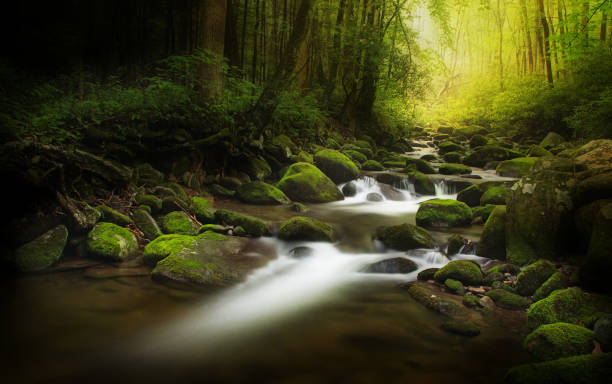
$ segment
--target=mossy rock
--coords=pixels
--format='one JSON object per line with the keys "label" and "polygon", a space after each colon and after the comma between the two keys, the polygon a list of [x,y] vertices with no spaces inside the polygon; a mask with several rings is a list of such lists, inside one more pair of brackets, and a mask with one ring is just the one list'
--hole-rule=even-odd
{"label": "mossy rock", "polygon": [[354,151],[358,152],[367,158],[365,159],[372,159],[374,156],[374,154],[372,150],[368,148],[365,148],[357,147],[351,150]]}
{"label": "mossy rock", "polygon": [[479,297],[478,297],[474,295],[467,295],[463,297],[463,304],[466,306],[471,308],[475,308],[479,307],[479,303],[480,301]]}
{"label": "mossy rock", "polygon": [[448,199],[435,199],[421,203],[416,215],[416,221],[417,225],[427,227],[452,227],[470,225],[472,218],[472,210],[464,203]]}
{"label": "mossy rock", "polygon": [[534,301],[538,301],[543,299],[549,296],[553,291],[567,288],[569,284],[569,277],[563,273],[559,272],[555,272],[537,289],[533,295]]}
{"label": "mossy rock", "polygon": [[143,164],[139,165],[134,168],[134,179],[138,185],[155,186],[162,184],[165,178],[164,174],[154,168],[148,163]]}
{"label": "mossy rock", "polygon": [[214,222],[214,210],[210,204],[208,200],[198,196],[193,196],[190,201],[190,210],[201,224],[209,224]]}
{"label": "mossy rock", "polygon": [[412,171],[408,173],[408,180],[413,184],[415,192],[421,195],[435,195],[435,186],[433,180],[428,176],[418,171]]}
{"label": "mossy rock", "polygon": [[549,132],[545,138],[540,142],[539,146],[543,148],[548,149],[555,147],[565,142],[565,139],[560,135],[554,132]]}
{"label": "mossy rock", "polygon": [[314,163],[314,160],[313,155],[307,152],[303,151],[298,151],[300,152],[296,155],[292,156],[291,160],[294,162],[299,162]]}
{"label": "mossy rock", "polygon": [[417,275],[417,279],[421,281],[424,281],[433,280],[434,278],[435,273],[440,269],[438,268],[429,268],[419,272]]}
{"label": "mossy rock", "polygon": [[292,154],[298,153],[299,149],[299,148],[288,136],[284,135],[278,135],[273,139],[273,143],[280,146],[284,148],[288,148]]}
{"label": "mossy rock", "polygon": [[503,186],[494,186],[486,190],[481,197],[480,201],[480,205],[484,206],[488,204],[497,205],[506,205],[510,199],[512,195],[512,191],[508,188]]}
{"label": "mossy rock", "polygon": [[612,237],[612,202],[601,208],[594,224],[588,250],[587,255],[580,269],[580,278],[582,283],[589,288],[609,294],[612,294],[612,286],[610,283],[610,271],[612,271],[612,260],[610,246],[610,240]]}
{"label": "mossy rock", "polygon": [[253,180],[264,180],[272,175],[272,170],[270,166],[267,161],[261,158],[257,157],[250,157],[241,162],[241,170],[245,172]]}
{"label": "mossy rock", "polygon": [[578,232],[580,238],[578,249],[587,251],[591,238],[594,225],[599,217],[600,210],[605,206],[612,203],[612,199],[604,199],[602,200],[598,200],[582,206],[575,211],[574,218],[575,227]]}
{"label": "mossy rock", "polygon": [[368,160],[367,156],[355,150],[345,150],[341,152],[352,160],[360,163],[364,163]]}
{"label": "mossy rock", "polygon": [[341,147],[341,146],[336,140],[332,138],[328,138],[325,144],[325,145],[327,148],[336,149],[340,149]]}
{"label": "mossy rock", "polygon": [[330,179],[314,165],[307,163],[295,163],[289,167],[283,177],[275,186],[283,191],[291,200],[301,202],[321,203],[330,202],[343,199],[342,193]]}
{"label": "mossy rock", "polygon": [[464,245],[464,239],[461,235],[455,234],[454,234],[449,237],[447,247],[446,254],[449,255],[454,255],[459,253],[461,249]]}
{"label": "mossy rock", "polygon": [[507,264],[503,264],[497,265],[487,270],[487,273],[502,273],[500,274],[510,273],[511,275],[515,275],[519,274],[521,270],[519,266],[513,265],[515,264],[505,263]]}
{"label": "mossy rock", "polygon": [[508,160],[517,157],[521,157],[521,154],[507,149],[497,145],[486,145],[474,149],[474,151],[463,159],[463,163],[470,166],[479,167],[483,167],[490,162]]}
{"label": "mossy rock", "polygon": [[451,316],[453,317],[466,315],[469,311],[465,307],[454,300],[448,298],[424,284],[417,283],[410,286],[408,292],[412,298],[424,306],[429,309],[447,316]]}
{"label": "mossy rock", "polygon": [[183,187],[179,184],[175,182],[167,182],[162,185],[163,186],[169,188],[174,191],[177,197],[184,201],[185,201],[189,198],[188,197]]}
{"label": "mossy rock", "polygon": [[527,152],[528,156],[532,157],[536,157],[553,156],[553,154],[549,151],[538,145],[532,145],[528,150]]}
{"label": "mossy rock", "polygon": [[143,209],[140,208],[136,210],[133,213],[135,225],[141,230],[145,238],[149,240],[153,240],[158,237],[162,235],[162,233],[156,221],[151,217],[150,213]]}
{"label": "mossy rock", "polygon": [[217,197],[227,198],[231,198],[235,196],[235,191],[229,189],[220,185],[221,184],[213,184],[208,187],[208,191],[213,195]]}
{"label": "mossy rock", "polygon": [[151,194],[140,194],[135,197],[135,201],[140,205],[146,205],[150,207],[152,213],[158,213],[162,208],[162,200],[156,196]]}
{"label": "mossy rock", "polygon": [[220,185],[227,189],[235,191],[242,185],[242,181],[235,177],[224,176],[226,177],[221,177],[219,180],[219,185]]}
{"label": "mossy rock", "polygon": [[238,213],[233,211],[225,210],[217,210],[215,213],[215,217],[216,221],[222,224],[236,226],[241,226],[250,235],[257,237],[270,235],[270,228],[268,223],[260,219]]}
{"label": "mossy rock", "polygon": [[210,231],[221,234],[226,234],[230,228],[219,224],[203,224],[199,229],[199,234],[206,233],[204,232]]}
{"label": "mossy rock", "polygon": [[488,143],[488,139],[482,135],[480,134],[477,134],[473,135],[469,142],[470,147],[473,148],[484,146]]}
{"label": "mossy rock", "polygon": [[491,297],[497,306],[507,309],[511,310],[515,310],[526,309],[530,304],[529,300],[521,296],[507,291],[503,289],[494,289],[489,291],[484,295]]}
{"label": "mossy rock", "polygon": [[422,159],[410,158],[406,158],[405,163],[406,161],[406,165],[413,164],[415,165],[416,169],[417,170],[422,173],[427,174],[435,174],[436,170],[426,161]]}
{"label": "mossy rock", "polygon": [[403,251],[420,248],[431,248],[434,244],[432,237],[427,230],[411,224],[406,223],[400,225],[384,227],[378,229],[376,234],[378,239],[387,247],[393,249]]}
{"label": "mossy rock", "polygon": [[317,152],[314,156],[314,161],[316,166],[333,181],[336,183],[343,183],[357,178],[359,171],[355,165],[348,157],[337,151],[328,149]]}
{"label": "mossy rock", "polygon": [[160,213],[165,214],[175,211],[179,210],[183,210],[189,207],[186,202],[175,196],[167,196],[162,199],[162,209]]}
{"label": "mossy rock", "polygon": [[138,244],[134,235],[128,230],[115,224],[106,222],[100,222],[88,234],[86,242],[86,248],[87,254],[93,257],[117,261],[121,261],[135,255],[138,250]]}
{"label": "mossy rock", "polygon": [[188,245],[192,243],[198,237],[194,236],[175,234],[169,234],[160,236],[145,246],[143,253],[143,262],[148,265],[155,265],[160,261],[171,255],[179,252]]}
{"label": "mossy rock", "polygon": [[471,207],[480,206],[480,200],[484,192],[478,184],[474,184],[460,191],[457,196],[457,201],[463,202]]}
{"label": "mossy rock", "polygon": [[439,173],[442,174],[446,175],[465,174],[470,174],[472,173],[472,169],[468,166],[462,164],[444,163],[446,164],[441,164],[439,168]]}
{"label": "mossy rock", "polygon": [[368,160],[362,164],[362,169],[368,171],[382,171],[384,168],[378,161],[374,160]]}
{"label": "mossy rock", "polygon": [[32,272],[46,269],[56,263],[61,257],[67,242],[68,234],[68,229],[63,225],[58,225],[32,241],[20,246],[15,252],[15,263],[18,269],[23,272]]}
{"label": "mossy rock", "polygon": [[470,321],[465,321],[451,320],[444,322],[441,326],[441,328],[446,331],[451,333],[469,337],[474,337],[479,335],[481,331],[479,327],[475,323]]}
{"label": "mossy rock", "polygon": [[426,154],[422,156],[419,159],[427,162],[436,161],[438,160],[438,157],[436,155],[430,154]]}
{"label": "mossy rock", "polygon": [[410,273],[418,269],[417,264],[413,261],[409,259],[401,257],[394,257],[396,258],[385,259],[369,265],[362,271],[368,273],[377,273],[400,274],[405,274]]}
{"label": "mossy rock", "polygon": [[460,281],[448,278],[444,282],[445,287],[451,292],[459,295],[463,295],[464,294],[464,290],[463,285]]}
{"label": "mossy rock", "polygon": [[556,272],[555,266],[547,260],[540,260],[525,267],[518,276],[516,284],[517,290],[518,293],[524,296],[529,296],[535,293],[536,290]]}
{"label": "mossy rock", "polygon": [[600,343],[601,348],[603,352],[612,352],[612,314],[605,314],[597,319],[594,325],[594,335],[595,339]]}
{"label": "mossy rock", "polygon": [[477,255],[500,260],[506,260],[505,228],[506,214],[506,205],[499,205],[493,210],[485,223],[484,227],[477,250]]}
{"label": "mossy rock", "polygon": [[448,163],[456,163],[454,164],[460,163],[463,156],[463,154],[458,152],[450,152],[443,155],[443,157],[444,161]]}
{"label": "mossy rock", "polygon": [[442,155],[452,152],[464,152],[464,148],[462,146],[455,143],[451,141],[447,141],[439,144],[438,149],[439,147],[439,153]]}
{"label": "mossy rock", "polygon": [[501,176],[508,177],[512,177],[519,178],[529,174],[531,168],[538,158],[533,157],[519,157],[521,158],[510,159],[512,160],[501,161],[496,168],[496,173]]}
{"label": "mossy rock", "polygon": [[240,186],[238,189],[236,195],[238,199],[248,204],[263,205],[274,205],[289,204],[290,202],[289,198],[279,189],[269,184],[260,181],[256,181]]}
{"label": "mossy rock", "polygon": [[102,221],[109,222],[122,226],[126,226],[132,223],[132,219],[128,216],[121,213],[107,206],[103,205],[100,205],[95,208],[102,214]]}
{"label": "mossy rock", "polygon": [[477,285],[481,283],[483,278],[481,269],[473,262],[465,260],[458,260],[450,262],[435,273],[434,277],[436,281],[443,282],[449,278],[459,281],[466,285]]}
{"label": "mossy rock", "polygon": [[578,199],[581,204],[587,204],[600,199],[612,199],[612,172],[606,172],[593,176],[589,177],[579,182],[577,187]]}
{"label": "mossy rock", "polygon": [[442,125],[438,127],[437,131],[442,134],[444,134],[451,135],[455,129],[451,126]]}
{"label": "mossy rock", "polygon": [[324,241],[333,242],[335,239],[334,231],[332,226],[328,224],[312,218],[297,216],[282,223],[279,229],[278,236],[280,239],[288,241]]}
{"label": "mossy rock", "polygon": [[199,229],[199,225],[191,218],[185,213],[181,211],[175,211],[167,214],[160,219],[161,223],[164,233],[169,234],[197,235]]}
{"label": "mossy rock", "polygon": [[594,322],[597,313],[601,313],[612,310],[612,304],[609,298],[604,298],[592,295],[586,297],[580,288],[576,287],[572,287],[566,289],[553,291],[549,296],[532,304],[527,313],[527,326],[531,329],[535,329],[541,325],[562,322],[575,324],[582,320],[586,324]]}
{"label": "mossy rock", "polygon": [[609,382],[610,376],[610,367],[612,364],[612,353],[594,355],[590,354],[570,357],[538,363],[522,365],[513,368],[509,370],[504,379],[504,384],[557,384],[561,383],[582,384],[604,384]]}
{"label": "mossy rock", "polygon": [[526,337],[523,343],[523,347],[527,350],[534,360],[541,361],[546,361],[578,355],[583,355],[590,354],[593,349],[594,332],[582,326],[560,322],[559,323],[547,324],[540,326]]}

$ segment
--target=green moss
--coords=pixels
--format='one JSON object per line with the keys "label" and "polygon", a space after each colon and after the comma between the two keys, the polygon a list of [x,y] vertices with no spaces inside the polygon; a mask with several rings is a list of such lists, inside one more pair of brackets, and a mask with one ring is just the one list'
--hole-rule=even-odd
{"label": "green moss", "polygon": [[372,159],[374,156],[373,152],[371,149],[367,148],[356,147],[356,148],[351,149],[360,153],[366,157],[366,161],[368,159]]}
{"label": "green moss", "polygon": [[303,202],[321,203],[334,201],[344,199],[343,195],[333,182],[314,165],[306,163],[295,163],[289,167],[283,177],[275,186],[283,191],[291,200]]}
{"label": "green moss", "polygon": [[518,276],[516,285],[518,293],[524,296],[530,296],[552,275],[556,272],[556,270],[553,264],[546,260],[540,260],[524,268]]}
{"label": "green moss", "polygon": [[454,234],[449,237],[448,242],[446,253],[448,255],[453,255],[458,254],[461,249],[464,245],[464,240],[462,236],[457,234]]}
{"label": "green moss", "polygon": [[535,292],[533,295],[533,300],[538,301],[545,298],[549,295],[556,290],[567,288],[569,281],[568,276],[560,272],[556,272],[548,278]]}
{"label": "green moss", "polygon": [[422,159],[410,158],[408,158],[404,161],[406,161],[406,165],[413,164],[415,165],[417,170],[425,174],[435,174],[436,170],[426,161]]}
{"label": "green moss", "polygon": [[438,292],[424,285],[418,284],[414,284],[407,290],[411,297],[429,309],[449,316],[464,315],[469,311],[463,306],[455,301],[445,297]]}
{"label": "green moss", "polygon": [[373,150],[372,144],[365,140],[356,140],[355,145],[361,148],[366,148],[372,150]]}
{"label": "green moss", "polygon": [[384,167],[389,168],[404,168],[406,165],[405,161],[396,161],[390,160],[392,161],[384,161],[383,163]]}
{"label": "green moss", "polygon": [[368,160],[362,164],[362,169],[368,171],[381,171],[384,169],[383,167],[378,161],[374,160]]}
{"label": "green moss", "polygon": [[217,241],[224,241],[228,239],[228,237],[222,234],[215,232],[217,231],[207,230],[209,231],[205,231],[197,236],[198,239],[212,240]]}
{"label": "green moss", "polygon": [[487,204],[489,205],[483,206],[477,206],[472,208],[473,218],[474,219],[480,218],[485,224],[489,217],[492,212],[497,206],[498,205]]}
{"label": "green moss", "polygon": [[513,264],[502,264],[493,267],[486,272],[489,273],[503,273],[501,274],[509,273],[513,275],[517,275],[520,271],[520,267],[517,266]]}
{"label": "green moss", "polygon": [[300,152],[296,155],[291,158],[295,162],[299,162],[314,163],[314,160],[313,155],[304,151],[298,151]]}
{"label": "green moss", "polygon": [[506,206],[500,205],[495,208],[491,213],[485,224],[477,250],[477,255],[500,260],[505,260],[506,256],[505,235]]}
{"label": "green moss", "polygon": [[132,219],[126,215],[123,214],[107,206],[103,205],[100,205],[95,208],[102,214],[102,220],[104,221],[113,223],[122,226],[126,226],[132,223]]}
{"label": "green moss", "polygon": [[512,192],[509,188],[501,186],[495,186],[487,189],[481,197],[480,201],[480,205],[484,206],[488,204],[499,205],[506,205],[511,198]]}
{"label": "green moss", "polygon": [[200,226],[199,233],[204,233],[208,231],[212,231],[217,233],[224,234],[227,232],[228,228],[222,225],[216,224],[205,224],[205,225]]}
{"label": "green moss", "polygon": [[266,236],[270,234],[270,229],[268,223],[260,219],[238,213],[233,211],[225,210],[217,210],[215,213],[215,217],[218,222],[226,225],[241,226],[250,235],[258,237],[262,236]]}
{"label": "green moss", "polygon": [[288,136],[284,135],[278,135],[273,139],[273,143],[280,146],[284,148],[289,148],[289,149],[293,154],[298,153],[299,149],[298,147]]}
{"label": "green moss", "polygon": [[343,183],[354,179],[358,176],[359,172],[358,168],[355,165],[349,158],[340,152],[330,149],[326,149],[316,153],[314,156],[314,161],[316,166],[333,181],[336,183]]}
{"label": "green moss", "polygon": [[334,149],[339,149],[341,146],[336,140],[332,138],[328,138],[325,145],[326,147]]}
{"label": "green moss", "polygon": [[240,186],[238,189],[236,195],[242,201],[249,204],[264,205],[270,205],[289,204],[290,202],[289,198],[279,189],[269,184],[260,181],[256,181]]}
{"label": "green moss", "polygon": [[547,361],[577,355],[590,354],[593,349],[594,332],[582,326],[559,322],[561,323],[546,324],[539,327],[526,337],[523,343],[523,347],[527,350],[534,359],[540,361]]}
{"label": "green moss", "polygon": [[484,192],[482,188],[477,184],[475,184],[463,189],[458,193],[457,197],[457,201],[463,202],[469,206],[474,207],[480,205],[480,200]]}
{"label": "green moss", "polygon": [[460,164],[463,156],[463,154],[458,152],[450,152],[445,154],[444,154],[443,158],[445,162],[450,163]]}
{"label": "green moss", "polygon": [[513,310],[525,309],[525,308],[529,307],[530,301],[521,296],[514,294],[503,289],[494,289],[489,291],[484,295],[491,297],[498,307]]}
{"label": "green moss", "polygon": [[463,304],[468,307],[478,307],[479,305],[480,300],[477,296],[473,295],[467,295],[463,297]]}
{"label": "green moss", "polygon": [[451,152],[464,152],[464,148],[462,146],[450,141],[446,141],[439,144],[439,153],[442,155]]}
{"label": "green moss", "polygon": [[610,248],[610,240],[612,237],[612,203],[601,208],[594,223],[586,259],[584,261],[580,271],[580,279],[589,288],[609,294],[612,294],[612,285],[610,282],[610,272],[612,269],[612,260]]}
{"label": "green moss", "polygon": [[92,256],[107,259],[119,261],[124,260],[136,253],[138,249],[138,245],[135,237],[130,231],[115,224],[103,222],[97,224],[89,233],[87,237],[86,246],[87,253]]}
{"label": "green moss", "polygon": [[482,135],[480,134],[474,134],[470,140],[469,144],[471,148],[474,148],[486,145],[488,141],[488,139]]}
{"label": "green moss", "polygon": [[440,269],[438,268],[429,268],[419,272],[417,276],[417,279],[423,281],[433,280],[434,278],[435,273]]}
{"label": "green moss", "polygon": [[24,272],[28,272],[42,270],[51,266],[59,260],[62,255],[67,242],[68,234],[68,229],[63,225],[59,225],[30,242],[23,245],[15,251],[15,263],[18,269]]}
{"label": "green moss", "polygon": [[538,158],[533,157],[521,157],[513,159],[500,162],[496,168],[497,174],[507,177],[515,177],[519,178],[529,174],[531,168]]}
{"label": "green moss", "polygon": [[218,197],[229,198],[233,197],[235,195],[235,191],[229,189],[220,185],[221,184],[213,184],[208,187],[209,192],[213,195]]}
{"label": "green moss", "polygon": [[420,248],[431,248],[433,245],[433,239],[427,230],[414,225],[405,223],[400,225],[380,228],[377,232],[377,237],[386,247],[402,251]]}
{"label": "green moss", "polygon": [[155,195],[145,194],[140,194],[135,197],[136,202],[140,205],[146,205],[150,207],[152,213],[156,213],[160,211],[162,208],[162,200],[156,196]]}
{"label": "green moss", "polygon": [[188,197],[185,191],[182,186],[175,182],[167,182],[163,184],[163,186],[171,189],[175,192],[176,196],[185,201],[189,198]]}
{"label": "green moss", "polygon": [[[158,262],[156,268],[163,269],[166,274],[176,277],[177,280],[184,282],[200,281],[202,277],[202,270],[217,270],[216,266],[212,263],[208,263],[205,265],[196,260],[185,259],[177,257],[175,254],[169,256]],[[153,272],[155,277],[155,269]]]}
{"label": "green moss", "polygon": [[468,321],[463,321],[451,320],[443,323],[441,326],[442,329],[448,332],[464,336],[472,337],[480,335],[480,329],[477,325],[472,322]]}
{"label": "green moss", "polygon": [[486,145],[477,148],[470,154],[463,159],[463,163],[470,166],[480,167],[484,167],[487,163],[495,161],[499,161],[508,160],[515,157],[520,157],[520,154],[516,154],[512,152],[507,149],[497,145]]}
{"label": "green moss", "polygon": [[452,292],[461,295],[463,295],[464,291],[463,285],[460,281],[448,278],[444,281],[444,285]]}
{"label": "green moss", "polygon": [[278,237],[283,240],[290,241],[306,240],[307,241],[326,241],[333,242],[335,238],[334,230],[332,226],[318,220],[306,217],[297,216],[286,221],[279,227]]}
{"label": "green moss", "polygon": [[483,278],[480,268],[473,262],[465,260],[458,260],[450,262],[435,273],[434,277],[436,281],[443,282],[449,278],[459,281],[466,285],[477,285],[481,283]]}
{"label": "green moss", "polygon": [[137,227],[141,230],[147,240],[152,240],[162,235],[162,233],[159,227],[156,222],[146,210],[140,208],[135,210],[133,214],[135,223]]}
{"label": "green moss", "polygon": [[506,375],[503,383],[510,384],[557,384],[561,383],[582,384],[603,384],[609,382],[610,376],[610,367],[612,364],[612,353],[594,355],[584,355],[565,358],[539,363],[523,365],[510,369]]}
{"label": "green moss", "polygon": [[439,168],[439,173],[442,174],[446,175],[463,174],[471,174],[473,170],[469,167],[461,164],[445,163],[447,164],[441,164]]}
{"label": "green moss", "polygon": [[199,227],[197,223],[183,212],[181,211],[175,211],[169,213],[161,218],[161,222],[163,231],[168,234],[196,235],[198,232]]}
{"label": "green moss", "polygon": [[143,253],[143,260],[145,264],[151,265],[155,265],[160,261],[171,255],[179,252],[194,241],[197,237],[193,236],[174,234],[164,235],[157,238],[145,246]]}
{"label": "green moss", "polygon": [[538,145],[533,145],[529,148],[528,152],[528,156],[533,157],[537,157],[552,156],[553,154],[549,151],[545,149]]}
{"label": "green moss", "polygon": [[214,210],[210,204],[210,202],[201,197],[195,196],[190,199],[191,207],[191,211],[195,216],[200,223],[205,224],[212,223],[214,220]]}
{"label": "green moss", "polygon": [[566,289],[555,291],[545,298],[532,304],[527,314],[527,324],[530,329],[534,329],[544,324],[548,324],[560,322],[575,323],[592,313],[586,307],[586,301],[583,293],[581,289],[576,287]]}
{"label": "green moss", "polygon": [[472,210],[464,203],[448,199],[435,199],[421,203],[416,215],[416,222],[418,226],[433,227],[451,227],[469,225],[472,219]]}
{"label": "green moss", "polygon": [[342,153],[354,161],[356,161],[360,163],[364,163],[368,160],[366,155],[362,154],[362,153],[355,150],[344,150]]}

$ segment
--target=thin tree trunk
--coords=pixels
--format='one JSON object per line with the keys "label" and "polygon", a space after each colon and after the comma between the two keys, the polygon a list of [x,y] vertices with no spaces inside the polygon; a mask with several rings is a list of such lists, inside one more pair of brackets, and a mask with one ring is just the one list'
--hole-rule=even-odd
{"label": "thin tree trunk", "polygon": [[527,45],[527,53],[529,65],[529,72],[533,74],[534,66],[534,57],[533,52],[531,35],[529,26],[529,22],[527,10],[526,5],[526,0],[520,0],[522,13],[523,23],[524,28],[525,32],[525,38]]}
{"label": "thin tree trunk", "polygon": [[554,85],[553,84],[553,76],[552,71],[551,56],[549,38],[550,36],[548,24],[546,17],[543,0],[537,0],[538,11],[543,33],[544,53],[545,66],[546,72],[547,80],[550,86]]}
{"label": "thin tree trunk", "polygon": [[214,55],[214,62],[201,64],[200,69],[200,78],[203,83],[201,90],[201,96],[206,99],[218,100],[222,95],[223,85],[222,60],[224,49],[226,12],[227,8],[226,0],[202,0],[202,6],[201,31],[199,48],[208,51]]}

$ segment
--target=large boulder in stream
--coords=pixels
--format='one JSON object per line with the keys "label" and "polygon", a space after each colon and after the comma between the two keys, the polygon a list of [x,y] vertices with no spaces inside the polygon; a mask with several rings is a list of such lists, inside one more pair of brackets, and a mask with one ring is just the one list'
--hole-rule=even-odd
{"label": "large boulder in stream", "polygon": [[500,260],[506,260],[505,228],[506,216],[506,206],[501,205],[494,208],[485,223],[484,227],[477,250],[477,255]]}
{"label": "large boulder in stream", "polygon": [[88,233],[86,244],[86,251],[89,256],[115,261],[122,261],[136,254],[138,250],[138,244],[136,238],[132,232],[115,224],[103,222],[98,224]]}
{"label": "large boulder in stream", "polygon": [[335,239],[334,231],[332,226],[328,224],[312,218],[298,216],[290,219],[281,224],[278,234],[278,237],[283,240],[290,241],[324,241],[333,242]]}
{"label": "large boulder in stream", "polygon": [[67,242],[68,234],[67,228],[63,225],[59,225],[30,242],[18,248],[15,253],[15,263],[18,269],[24,272],[29,272],[43,270],[55,264],[61,257]]}
{"label": "large boulder in stream", "polygon": [[551,276],[556,272],[555,266],[550,262],[546,260],[540,260],[525,267],[518,275],[516,284],[517,292],[524,296],[530,296]]}
{"label": "large boulder in stream", "polygon": [[475,207],[480,205],[480,200],[484,192],[482,188],[478,184],[474,184],[460,191],[457,196],[457,200],[466,204],[471,207]]}
{"label": "large boulder in stream", "polygon": [[254,256],[244,251],[250,239],[238,237],[230,237],[208,231],[201,235],[177,252],[171,254],[158,262],[151,274],[153,279],[159,281],[184,284],[195,287],[222,287],[242,281],[251,271],[265,264],[269,259],[264,256]]}
{"label": "large boulder in stream", "polygon": [[330,179],[314,165],[307,163],[295,163],[289,167],[282,178],[275,186],[283,191],[291,200],[301,202],[321,203],[330,202],[344,199],[342,193]]}
{"label": "large boulder in stream", "polygon": [[336,183],[343,183],[357,178],[359,171],[356,165],[345,155],[340,152],[330,149],[325,149],[318,152],[314,155],[314,161],[316,166],[333,181]]}
{"label": "large boulder in stream", "polygon": [[437,281],[442,283],[449,278],[460,281],[465,285],[477,285],[481,283],[483,279],[483,275],[479,266],[474,262],[466,260],[457,260],[450,262],[435,273],[434,278]]}
{"label": "large boulder in stream", "polygon": [[289,204],[290,202],[289,198],[279,189],[269,184],[259,181],[244,184],[238,187],[236,191],[236,195],[240,201],[250,204],[261,205],[272,205]]}
{"label": "large boulder in stream", "polygon": [[446,164],[441,164],[439,168],[439,173],[442,174],[446,175],[465,174],[470,174],[472,173],[472,169],[468,166],[462,164],[450,163],[444,163]]}
{"label": "large boulder in stream", "polygon": [[385,168],[378,161],[374,160],[368,160],[362,164],[362,170],[369,171],[381,171]]}
{"label": "large boulder in stream", "polygon": [[463,159],[463,163],[470,166],[479,167],[484,167],[488,162],[503,161],[522,156],[521,153],[508,149],[502,147],[498,145],[487,145],[473,149],[475,150]]}
{"label": "large boulder in stream", "polygon": [[393,258],[382,260],[375,263],[371,264],[363,270],[363,272],[370,273],[378,273],[401,274],[406,274],[414,271],[418,269],[417,264],[413,261],[409,259],[402,257]]}
{"label": "large boulder in stream", "polygon": [[215,217],[216,221],[222,224],[235,226],[238,227],[242,227],[246,232],[248,234],[255,237],[266,236],[270,234],[270,227],[268,223],[260,219],[229,210],[222,210],[224,209],[215,211]]}
{"label": "large boulder in stream", "polygon": [[501,176],[519,178],[529,174],[530,170],[533,165],[538,159],[535,157],[522,157],[504,161],[503,161],[498,164],[496,168],[496,173]]}
{"label": "large boulder in stream", "polygon": [[577,355],[590,354],[593,349],[594,332],[583,326],[579,325],[559,322],[560,323],[546,324],[539,327],[526,337],[522,345],[536,361],[545,361]]}
{"label": "large boulder in stream", "polygon": [[545,138],[540,142],[539,146],[545,149],[548,149],[553,148],[565,142],[565,139],[560,135],[554,132],[549,132]]}
{"label": "large boulder in stream", "polygon": [[155,266],[160,261],[171,255],[179,252],[188,245],[198,238],[194,236],[175,234],[161,235],[146,245],[143,251],[143,262],[146,264]]}
{"label": "large boulder in stream", "polygon": [[434,199],[421,203],[416,215],[416,221],[417,225],[427,227],[450,227],[470,225],[472,218],[472,210],[464,203],[455,200],[447,199]]}
{"label": "large boulder in stream", "polygon": [[432,237],[427,230],[411,224],[406,223],[400,225],[384,227],[378,229],[376,235],[377,237],[386,247],[402,251],[420,248],[431,248],[434,244]]}
{"label": "large boulder in stream", "polygon": [[435,195],[435,187],[434,183],[430,177],[423,173],[418,171],[412,171],[407,174],[409,181],[413,184],[415,192],[421,195]]}

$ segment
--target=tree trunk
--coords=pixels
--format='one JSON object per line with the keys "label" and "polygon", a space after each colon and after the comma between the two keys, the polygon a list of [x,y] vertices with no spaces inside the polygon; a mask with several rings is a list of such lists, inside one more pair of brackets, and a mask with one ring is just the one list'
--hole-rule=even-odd
{"label": "tree trunk", "polygon": [[527,10],[526,5],[526,0],[520,0],[523,19],[523,23],[526,37],[527,49],[527,54],[529,65],[529,72],[533,74],[534,66],[534,57],[533,52],[531,35],[529,26],[529,22]]}
{"label": "tree trunk", "polygon": [[218,100],[222,96],[223,84],[223,64],[222,59],[224,50],[225,34],[225,26],[227,5],[226,0],[202,0],[202,16],[200,26],[200,37],[199,48],[209,52],[215,56],[213,61],[209,63],[202,63],[200,67],[200,79],[203,85],[201,88],[201,96],[206,100]]}
{"label": "tree trunk", "polygon": [[552,71],[551,56],[549,38],[549,29],[544,8],[543,0],[537,0],[537,4],[539,16],[543,32],[544,54],[546,73],[548,83],[552,86],[553,84],[553,76]]}

